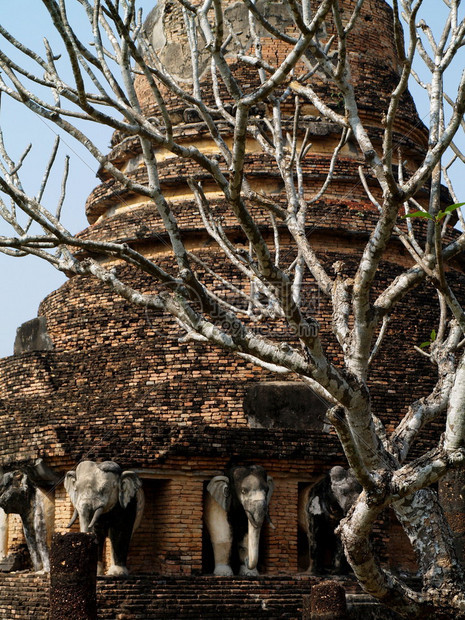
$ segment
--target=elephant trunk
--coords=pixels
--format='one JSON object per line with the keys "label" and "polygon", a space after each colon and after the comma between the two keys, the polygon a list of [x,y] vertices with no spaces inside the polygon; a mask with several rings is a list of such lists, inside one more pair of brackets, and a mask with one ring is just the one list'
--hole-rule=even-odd
{"label": "elephant trunk", "polygon": [[104,508],[105,507],[101,506],[95,510],[93,517],[87,528],[89,530],[91,530],[97,521],[104,510]]}
{"label": "elephant trunk", "polygon": [[255,527],[249,519],[248,528],[248,556],[247,567],[251,570],[256,569],[258,563],[259,549],[259,543],[261,528],[261,526]]}
{"label": "elephant trunk", "polygon": [[78,516],[78,512],[76,508],[75,508],[71,519],[67,526],[67,528],[71,528],[72,526],[75,522]]}
{"label": "elephant trunk", "polygon": [[267,507],[266,502],[261,502],[256,505],[252,511],[247,511],[248,521],[248,569],[251,570],[256,569],[258,563],[259,551],[259,544],[261,529],[262,525],[267,513]]}

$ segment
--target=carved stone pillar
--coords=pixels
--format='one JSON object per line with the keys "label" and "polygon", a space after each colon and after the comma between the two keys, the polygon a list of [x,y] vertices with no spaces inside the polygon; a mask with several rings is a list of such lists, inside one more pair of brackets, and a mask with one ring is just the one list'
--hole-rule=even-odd
{"label": "carved stone pillar", "polygon": [[96,586],[97,564],[97,542],[94,534],[76,533],[58,534],[53,536],[50,558],[51,569],[50,582],[50,620],[69,620],[74,617],[83,620],[97,620]]}

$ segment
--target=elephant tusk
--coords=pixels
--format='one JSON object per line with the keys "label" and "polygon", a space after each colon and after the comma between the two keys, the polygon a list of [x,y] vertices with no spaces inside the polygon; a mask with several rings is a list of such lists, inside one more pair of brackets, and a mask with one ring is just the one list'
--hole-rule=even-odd
{"label": "elephant tusk", "polygon": [[78,516],[78,512],[76,508],[75,508],[71,519],[67,526],[67,528],[71,528],[74,523],[76,520]]}
{"label": "elephant tusk", "polygon": [[92,519],[88,526],[88,530],[89,530],[93,527],[100,516],[103,512],[105,507],[101,506],[100,507],[95,510],[97,511],[95,511]]}
{"label": "elephant tusk", "polygon": [[266,518],[266,519],[272,529],[275,530],[276,528],[276,527],[273,523],[270,517],[268,512],[267,511]]}

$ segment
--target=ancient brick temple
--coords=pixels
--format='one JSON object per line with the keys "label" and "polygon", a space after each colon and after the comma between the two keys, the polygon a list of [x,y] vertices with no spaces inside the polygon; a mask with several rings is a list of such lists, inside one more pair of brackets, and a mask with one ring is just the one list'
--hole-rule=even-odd
{"label": "ancient brick temple", "polygon": [[[143,481],[146,503],[143,519],[133,539],[128,564],[132,574],[160,575],[179,580],[212,573],[212,553],[203,524],[205,484],[232,463],[259,463],[273,476],[275,487],[269,513],[277,529],[263,526],[259,573],[282,580],[307,570],[309,549],[297,523],[299,495],[333,465],[345,463],[337,441],[324,419],[326,406],[305,385],[272,374],[223,352],[182,338],[184,332],[171,318],[134,307],[91,278],[74,277],[42,301],[38,318],[20,328],[14,355],[0,361],[0,462],[6,472],[17,468],[42,469],[38,481],[45,488],[55,531],[64,532],[74,510],[60,480],[83,459],[117,461],[123,468],[135,471]],[[309,208],[308,224],[314,246],[328,266],[342,259],[349,268],[360,253],[377,216],[359,180],[358,167],[363,162],[354,142],[348,141],[336,163],[335,178],[320,201]],[[435,313],[434,295],[425,286],[404,299],[393,318],[380,363],[374,368],[372,378],[374,406],[381,417],[395,424],[411,399],[425,394],[434,381],[426,362],[412,348],[424,339],[425,328],[408,310],[413,305],[422,305],[424,317]],[[382,0],[367,0],[348,43],[362,116],[374,141],[381,139],[383,114],[399,73],[393,41],[391,8]],[[86,210],[89,225],[82,238],[123,241],[169,266],[172,257],[165,230],[153,204],[125,190],[102,171],[102,182],[87,199]],[[161,184],[182,229],[186,245],[206,264],[214,265],[234,281],[238,275],[227,265],[205,231],[186,179],[193,174],[202,179],[207,196],[214,197],[215,187],[196,165],[159,149],[157,155]],[[170,72],[182,79],[189,69],[184,31],[178,2],[160,0],[145,25]],[[334,147],[340,139],[339,129],[321,118],[311,105],[302,105],[302,128],[309,130],[313,146],[305,160],[304,175],[309,196],[319,190],[326,176]],[[408,166],[420,160],[426,147],[427,134],[407,93],[397,116],[395,140]],[[195,112],[174,96],[166,96],[176,139],[211,153],[216,147]],[[273,162],[249,139],[246,166],[251,186],[285,199]],[[413,554],[388,514],[376,534],[385,561],[393,567],[415,570]],[[137,180],[147,180],[138,142],[114,134],[110,160]],[[380,286],[412,263],[400,245],[394,241],[383,258]],[[328,337],[336,362],[338,349],[332,339],[329,307],[309,281],[309,313],[314,313]],[[19,518],[10,514],[3,526],[4,553],[13,553],[23,541]],[[237,245],[246,242],[219,197],[216,209],[224,214],[224,228]],[[160,114],[143,81],[138,86],[148,117]],[[118,273],[150,290],[155,283],[115,263]],[[269,19],[290,27],[279,2],[268,2]],[[267,39],[264,44],[265,56],[284,59],[283,43]],[[241,3],[229,2],[230,20],[246,30]],[[454,264],[451,277],[464,290],[463,264]],[[208,71],[202,85],[206,103],[213,97]],[[13,575],[0,579],[0,591],[11,593]],[[317,74],[313,88],[323,93],[329,88]],[[265,213],[261,220],[264,234],[274,234]],[[244,64],[243,83],[257,79]],[[283,246],[293,260],[293,248],[283,234]],[[395,359],[407,359],[400,375]],[[341,1],[348,12],[355,2]],[[266,115],[266,107],[256,109],[257,116]],[[424,435],[418,445],[423,448],[429,437]],[[330,93],[337,107],[338,93]]]}

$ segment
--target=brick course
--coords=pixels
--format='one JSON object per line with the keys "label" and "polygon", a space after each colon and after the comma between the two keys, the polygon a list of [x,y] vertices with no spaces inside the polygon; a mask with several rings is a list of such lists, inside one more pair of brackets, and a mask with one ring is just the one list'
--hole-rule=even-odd
{"label": "brick course", "polygon": [[[318,582],[318,578],[305,575],[249,578],[238,577],[225,579],[214,577],[166,577],[139,575],[122,580],[115,578],[97,578],[97,603],[99,620],[165,620],[203,618],[238,620],[250,618],[301,620],[305,598],[310,599],[311,586]],[[49,576],[17,573],[8,575],[0,574],[0,617],[9,620],[49,620],[49,604],[48,600]],[[338,579],[351,598],[360,591],[352,578]]]}

